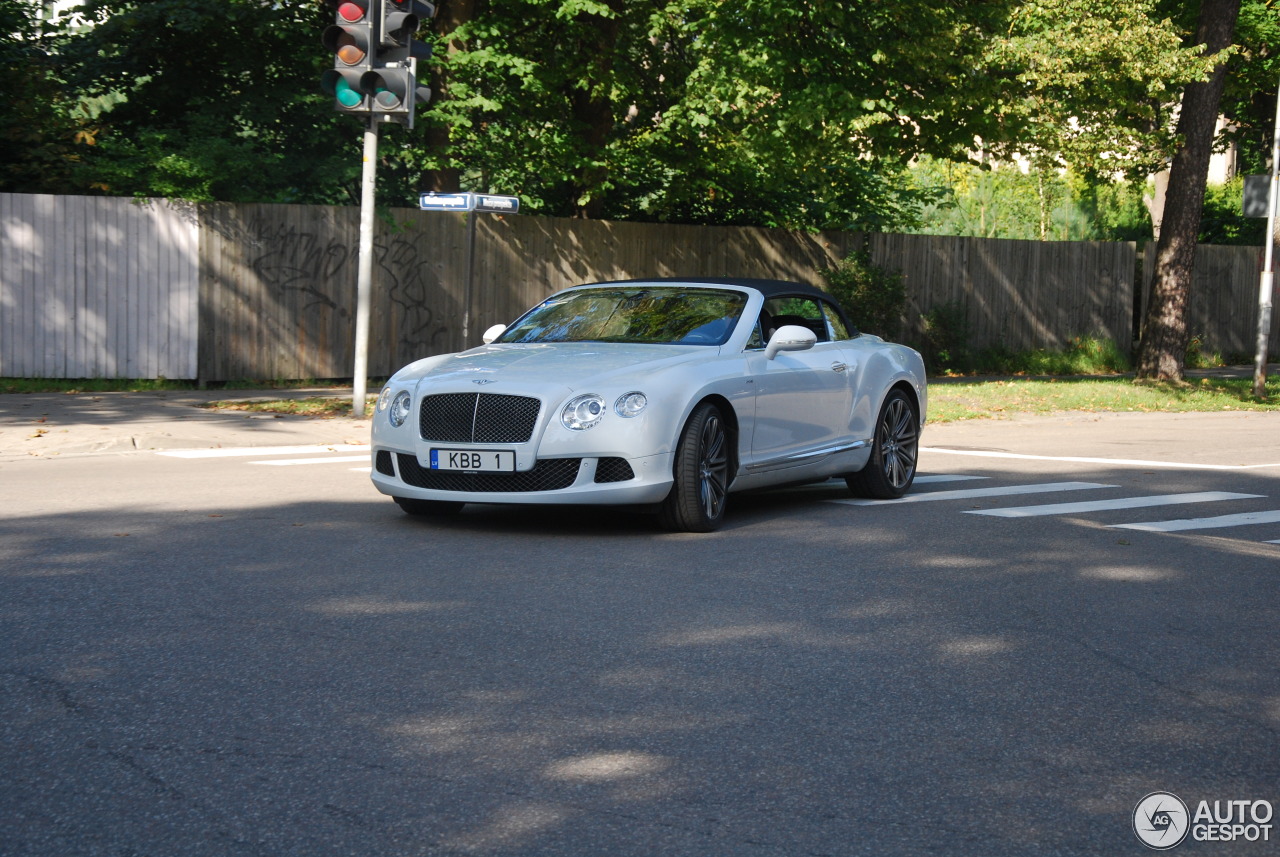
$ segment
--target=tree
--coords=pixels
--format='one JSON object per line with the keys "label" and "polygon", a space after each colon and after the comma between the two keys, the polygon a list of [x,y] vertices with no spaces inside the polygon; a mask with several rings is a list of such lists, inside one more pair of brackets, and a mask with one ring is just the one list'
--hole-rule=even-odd
{"label": "tree", "polygon": [[969,96],[972,58],[989,32],[998,30],[1009,0],[981,0],[955,9],[917,0],[893,3],[804,0],[782,5],[761,0],[671,0],[649,3],[597,2],[593,0],[494,0],[451,34],[450,51],[438,51],[449,98],[431,109],[432,120],[449,126],[449,150],[428,153],[427,167],[468,169],[463,184],[522,193],[528,210],[564,215],[708,223],[746,223],[807,228],[838,227],[883,228],[910,216],[909,195],[899,177],[905,161],[920,150],[960,151],[972,138],[954,112]]}
{"label": "tree", "polygon": [[58,49],[65,41],[65,34],[49,19],[45,4],[34,0],[0,0],[0,20],[5,21],[5,29],[0,32],[0,68],[7,83],[6,108],[0,115],[0,190],[10,192],[67,192],[74,187],[72,176],[81,152],[93,139],[76,113],[76,102],[67,93],[59,74],[56,58]]}
{"label": "tree", "polygon": [[1184,91],[1177,129],[1180,145],[1173,158],[1156,257],[1155,273],[1142,332],[1137,369],[1138,379],[1182,381],[1188,337],[1186,318],[1209,164],[1227,70],[1225,52],[1231,45],[1241,0],[1202,0],[1194,43],[1204,46],[1205,55],[1216,58],[1217,65],[1207,80],[1190,83]]}
{"label": "tree", "polygon": [[67,39],[59,58],[63,77],[81,98],[95,103],[92,125],[97,145],[86,151],[77,174],[82,187],[116,195],[169,196],[198,200],[332,203],[359,198],[358,129],[336,114],[317,84],[327,60],[317,36],[332,14],[322,3],[282,4],[259,0],[88,0],[77,10],[93,24]]}

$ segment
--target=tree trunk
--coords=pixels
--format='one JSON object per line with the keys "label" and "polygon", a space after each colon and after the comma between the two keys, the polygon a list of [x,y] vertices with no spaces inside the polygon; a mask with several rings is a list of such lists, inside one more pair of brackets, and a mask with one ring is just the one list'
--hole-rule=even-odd
{"label": "tree trunk", "polygon": [[[458,27],[473,20],[479,11],[480,0],[438,0],[434,29],[442,35],[452,34]],[[422,188],[427,191],[441,193],[454,193],[460,191],[460,171],[457,167],[425,171],[422,180]],[[451,144],[450,126],[432,123],[429,116],[419,116],[417,121],[424,121],[428,124],[424,135],[427,148],[439,157],[446,157]],[[436,67],[432,67],[429,85],[432,91],[431,101],[426,109],[448,98],[448,79]],[[456,40],[451,40],[448,49],[449,53],[454,53],[462,48]],[[431,26],[431,22],[423,22],[421,30],[425,31]],[[426,32],[420,32],[420,38],[426,38]]]}
{"label": "tree trunk", "polygon": [[590,35],[582,46],[585,69],[584,79],[568,93],[572,117],[581,129],[583,151],[590,163],[581,169],[571,188],[573,216],[578,218],[599,219],[605,216],[605,200],[603,188],[609,174],[603,155],[615,124],[615,107],[612,97],[611,78],[613,74],[612,59],[615,55],[625,6],[624,0],[607,0],[606,4],[614,13],[610,16],[582,13],[578,20],[590,28]]}
{"label": "tree trunk", "polygon": [[[1207,81],[1189,84],[1184,92],[1177,130],[1181,143],[1172,160],[1158,243],[1154,278],[1142,333],[1137,373],[1140,379],[1182,381],[1188,335],[1186,319],[1199,230],[1220,100],[1225,82],[1226,62],[1218,64]],[[1242,0],[1202,0],[1195,42],[1203,45],[1210,56],[1230,46]]]}

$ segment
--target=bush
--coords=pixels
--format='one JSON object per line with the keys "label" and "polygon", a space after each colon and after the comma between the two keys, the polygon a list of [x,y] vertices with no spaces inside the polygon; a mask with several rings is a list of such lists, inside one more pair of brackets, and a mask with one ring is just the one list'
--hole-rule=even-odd
{"label": "bush", "polygon": [[925,338],[924,357],[930,372],[937,373],[964,372],[971,366],[969,343],[971,332],[965,306],[959,302],[948,302],[929,309],[921,318]]}
{"label": "bush", "polygon": [[838,263],[835,268],[818,270],[826,281],[831,294],[841,305],[858,330],[877,335],[887,340],[894,340],[899,336],[906,304],[906,293],[901,272],[880,268],[872,263],[869,250],[856,251]]}
{"label": "bush", "polygon": [[1035,349],[1018,353],[1000,345],[985,348],[967,358],[962,366],[951,365],[943,368],[953,371],[961,369],[979,374],[1002,375],[1058,376],[1123,374],[1131,369],[1130,356],[1109,338],[1100,336],[1077,336],[1063,350]]}

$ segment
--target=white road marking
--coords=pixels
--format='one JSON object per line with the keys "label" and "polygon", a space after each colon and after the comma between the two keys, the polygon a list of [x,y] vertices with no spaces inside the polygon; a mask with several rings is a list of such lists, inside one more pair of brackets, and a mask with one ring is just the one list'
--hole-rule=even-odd
{"label": "white road marking", "polygon": [[1130,524],[1112,525],[1112,528],[1121,528],[1152,532],[1172,532],[1233,527],[1249,525],[1280,522],[1280,510],[1267,511],[1201,518]]}
{"label": "white road marking", "polygon": [[1057,456],[1048,456],[1012,453],[983,450],[964,450],[928,447],[921,447],[919,451],[940,454],[980,457],[1096,464],[1150,468],[1194,469],[1207,470],[1244,470],[1280,467],[1280,463],[1241,465],[1231,465],[1165,462],[1157,461],[1087,457]]}
{"label": "white road marking", "polygon": [[1005,496],[1120,487],[1115,485],[1081,482],[1060,482],[973,489],[938,491],[907,495],[897,500],[861,500],[841,499],[826,501],[861,506],[874,506],[947,500],[962,500]]}
{"label": "white road marking", "polygon": [[[802,492],[820,490],[840,491],[844,492],[848,490],[844,478],[836,477],[824,482],[805,484],[773,489],[776,493]],[[991,478],[986,476],[937,474],[939,475],[917,475],[914,480],[914,485],[942,483],[975,480],[983,480]]]}
{"label": "white road marking", "polygon": [[371,449],[370,445],[358,444],[333,444],[327,445],[221,448],[156,451],[157,455],[187,459],[302,454],[315,453],[363,451],[367,454]]}
{"label": "white road marking", "polygon": [[936,475],[916,476],[913,482],[914,485],[976,480],[984,480],[991,477],[971,475],[958,475]]}
{"label": "white road marking", "polygon": [[368,461],[369,453],[363,455],[349,456],[336,456],[317,458],[310,458],[270,460],[248,462],[249,464],[279,466],[304,465]]}
{"label": "white road marking", "polygon": [[1011,518],[1069,514],[1207,502],[1213,502],[1237,499],[1255,499],[1266,495],[1243,494],[1224,492],[1199,492],[1167,495],[1156,495],[1084,502],[1040,505],[987,510],[966,510],[967,514],[982,515]]}

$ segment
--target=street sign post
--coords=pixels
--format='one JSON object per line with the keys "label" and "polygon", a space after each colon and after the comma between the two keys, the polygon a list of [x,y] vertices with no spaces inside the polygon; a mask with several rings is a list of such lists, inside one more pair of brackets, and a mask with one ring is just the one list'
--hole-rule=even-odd
{"label": "street sign post", "polygon": [[484,212],[500,214],[515,214],[519,212],[519,198],[511,196],[463,192],[450,194],[430,193],[420,193],[419,208],[426,211],[467,213],[467,259],[464,292],[464,308],[462,326],[462,344],[466,348],[469,335],[472,303],[476,224],[476,213]]}

